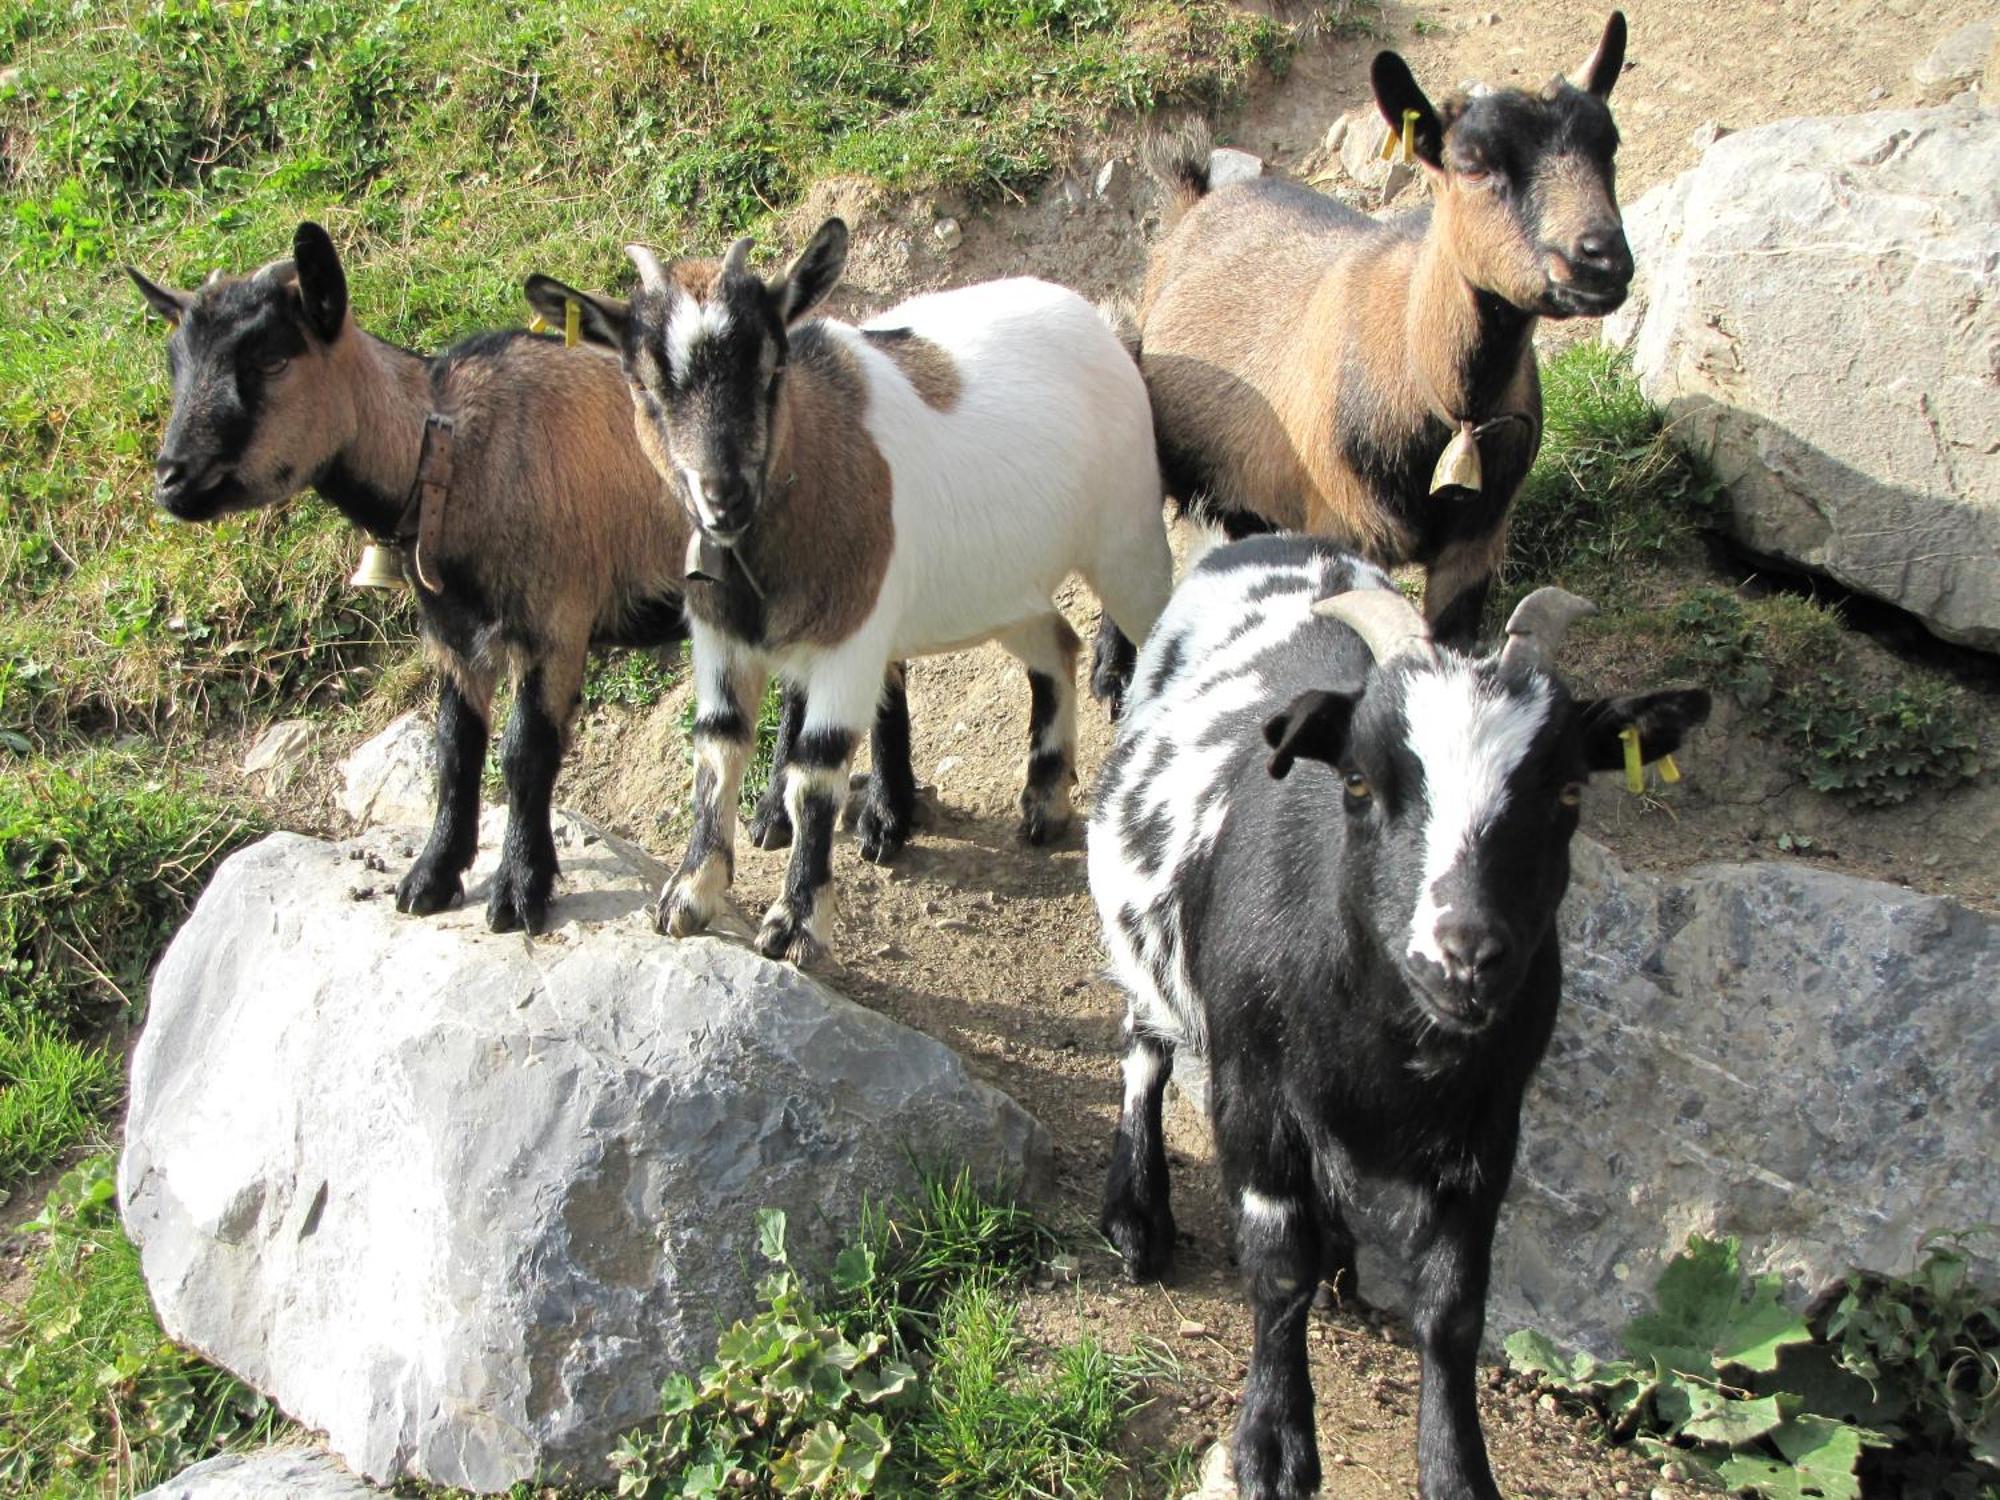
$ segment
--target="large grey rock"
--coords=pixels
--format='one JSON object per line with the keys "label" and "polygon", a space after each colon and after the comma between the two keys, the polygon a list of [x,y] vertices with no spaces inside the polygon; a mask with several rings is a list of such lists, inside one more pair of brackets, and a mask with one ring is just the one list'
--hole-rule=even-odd
{"label": "large grey rock", "polygon": [[673,942],[654,934],[644,908],[659,868],[573,817],[557,817],[564,878],[549,938],[488,934],[481,919],[492,854],[474,872],[463,909],[420,921],[395,914],[389,876],[368,886],[369,854],[400,870],[399,833],[375,832],[341,845],[279,833],[227,860],[163,959],[133,1066],[120,1199],[165,1328],[270,1396],[362,1474],[384,1482],[406,1475],[489,1492],[537,1475],[601,1480],[615,1435],[655,1409],[662,1376],[710,1358],[719,1329],[751,1308],[758,1208],[785,1208],[803,1265],[823,1264],[864,1204],[914,1186],[911,1156],[1042,1184],[1050,1150],[1039,1125],[942,1046],[719,937]]}
{"label": "large grey rock", "polygon": [[1631,344],[1641,386],[1675,418],[1684,439],[1711,457],[1732,498],[1727,524],[1751,550],[1820,572],[1913,612],[1942,638],[2000,651],[2000,171],[2000,113],[1957,105],[1838,118],[1787,120],[1726,136],[1706,152],[1699,166],[1632,205],[1626,220],[1640,272],[1632,302],[1607,324],[1607,337]]}
{"label": "large grey rock", "polygon": [[328,1455],[305,1447],[282,1447],[241,1454],[223,1454],[190,1467],[176,1477],[140,1495],[137,1500],[378,1500],[385,1492],[363,1482]]}
{"label": "large grey rock", "polygon": [[1987,69],[1989,57],[2000,37],[2000,19],[1991,16],[1962,25],[1943,36],[1930,53],[1912,68],[1912,79],[1927,98],[1938,99],[1979,84]]}
{"label": "large grey rock", "polygon": [[343,783],[339,804],[358,827],[398,824],[428,825],[434,812],[437,759],[434,727],[425,717],[413,711],[399,716],[383,731],[356,749],[340,765]]}
{"label": "large grey rock", "polygon": [[[1488,1316],[1488,1345],[1529,1326],[1606,1355],[1618,1352],[1616,1332],[1650,1301],[1658,1272],[1694,1231],[1741,1236],[1748,1266],[1782,1274],[1801,1297],[1859,1267],[1907,1272],[1925,1231],[2000,1221],[2000,1176],[1991,1166],[2000,1115],[2000,922],[1941,899],[1792,862],[1710,865],[1669,879],[1623,870],[1599,844],[1576,840],[1572,889],[1560,913],[1567,981],[1556,1036],[1526,1100],[1516,1174],[1497,1234]],[[1378,1214],[1360,1277],[1365,1298],[1405,1305],[1404,1258]]]}

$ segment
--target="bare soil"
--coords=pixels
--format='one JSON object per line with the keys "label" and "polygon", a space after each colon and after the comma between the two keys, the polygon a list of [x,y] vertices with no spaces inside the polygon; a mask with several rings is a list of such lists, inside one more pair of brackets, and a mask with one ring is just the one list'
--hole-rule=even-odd
{"label": "bare soil", "polygon": [[[1012,659],[992,648],[915,664],[910,689],[925,825],[895,865],[870,867],[844,839],[834,855],[840,906],[825,980],[857,1000],[946,1042],[1045,1121],[1060,1153],[1056,1215],[1083,1255],[1078,1283],[1030,1292],[1022,1312],[1030,1332],[1055,1342],[1087,1327],[1116,1349],[1158,1340],[1181,1364],[1132,1427],[1133,1461],[1157,1476],[1160,1458],[1227,1434],[1249,1344],[1203,1124],[1182,1111],[1172,1124],[1181,1256],[1166,1286],[1129,1287],[1092,1227],[1118,1104],[1119,992],[1103,978],[1097,922],[1085,885],[1080,824],[1053,849],[1024,849],[1014,835],[1028,696]],[[1623,136],[1621,194],[1629,201],[1698,158],[1690,137],[1706,121],[1743,126],[1787,114],[1847,112],[1917,102],[1908,71],[1936,39],[1982,11],[1974,1],[1627,0],[1632,62],[1613,99]],[[1845,868],[1992,906],[2000,889],[2000,794],[1989,788],[1861,818],[1799,788],[1794,772],[1724,713],[1681,759],[1687,780],[1660,798],[1595,791],[1585,827],[1633,865],[1668,869],[1715,858],[1773,857],[1779,832],[1806,832]],[[949,200],[887,204],[862,183],[824,183],[793,218],[802,229],[837,210],[858,233],[837,312],[867,313],[913,291],[1005,274],[1039,273],[1105,297],[1135,289],[1155,219],[1151,190],[1133,171],[1135,126],[1078,142],[1075,168],[1034,200],[970,212]],[[1546,0],[1386,6],[1375,37],[1310,39],[1282,79],[1265,83],[1217,136],[1265,156],[1275,170],[1297,169],[1341,113],[1365,101],[1366,64],[1378,46],[1395,46],[1436,93],[1473,78],[1531,86],[1582,61],[1597,40],[1603,10]],[[1311,1344],[1327,1495],[1362,1500],[1415,1495],[1416,1362],[1402,1330],[1358,1309],[1317,1320]],[[681,690],[650,710],[603,709],[586,717],[557,795],[670,860],[678,855],[689,789]],[[1483,1400],[1490,1450],[1505,1493],[1523,1497],[1681,1496],[1694,1490],[1627,1453],[1600,1446],[1582,1415],[1536,1397],[1493,1370]],[[752,924],[778,892],[784,856],[741,848],[735,899]],[[326,754],[315,771],[274,801],[292,826],[334,828]],[[1080,803],[1111,740],[1103,714],[1083,705]],[[1582,671],[1604,683],[1652,681],[1652,665],[1605,650]],[[1108,156],[1126,163],[1126,183],[1099,198],[1095,172]],[[944,214],[961,219],[963,242],[947,251],[932,226]],[[1096,609],[1079,593],[1065,605],[1087,638]],[[329,733],[328,752],[359,732]],[[1135,1492],[1165,1493],[1157,1477]]]}

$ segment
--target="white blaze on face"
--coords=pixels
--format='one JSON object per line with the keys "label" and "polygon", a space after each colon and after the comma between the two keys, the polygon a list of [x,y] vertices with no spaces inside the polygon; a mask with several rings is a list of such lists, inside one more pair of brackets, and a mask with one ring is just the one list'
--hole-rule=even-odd
{"label": "white blaze on face", "polygon": [[684,379],[691,368],[694,349],[701,340],[721,338],[729,332],[731,321],[727,307],[719,301],[702,304],[684,292],[676,291],[669,308],[666,330],[666,347],[670,366],[675,376]]}
{"label": "white blaze on face", "polygon": [[1408,747],[1423,766],[1426,799],[1421,882],[1408,940],[1409,956],[1444,964],[1436,927],[1451,908],[1439,903],[1439,885],[1504,808],[1511,778],[1533,744],[1549,713],[1547,686],[1536,679],[1528,692],[1504,692],[1491,680],[1482,683],[1468,662],[1448,661],[1436,670],[1417,671],[1408,681],[1404,700]]}
{"label": "white blaze on face", "polygon": [[699,519],[704,527],[714,527],[716,517],[708,501],[699,475],[691,467],[679,466],[679,472]]}

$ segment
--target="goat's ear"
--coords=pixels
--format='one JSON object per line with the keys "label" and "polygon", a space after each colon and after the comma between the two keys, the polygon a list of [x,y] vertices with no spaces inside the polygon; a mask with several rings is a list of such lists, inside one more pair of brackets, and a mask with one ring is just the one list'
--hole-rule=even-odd
{"label": "goat's ear", "polygon": [[1357,699],[1356,695],[1324,691],[1310,691],[1297,696],[1284,711],[1264,723],[1263,736],[1273,752],[1266,767],[1273,779],[1285,779],[1297,757],[1335,764],[1342,753]]}
{"label": "goat's ear", "polygon": [[623,350],[630,315],[628,301],[585,293],[549,276],[535,272],[524,282],[524,296],[537,315],[558,328],[565,325],[567,307],[572,303],[579,307],[579,332],[585,341],[617,351]]}
{"label": "goat's ear", "polygon": [[1618,769],[1624,762],[1624,749],[1620,736],[1627,727],[1637,730],[1642,759],[1649,763],[1675,751],[1689,731],[1707,719],[1711,705],[1710,693],[1700,689],[1687,689],[1579,702],[1586,763],[1591,772]]}
{"label": "goat's ear", "polygon": [[844,269],[848,250],[849,233],[844,221],[836,217],[825,222],[783,275],[772,280],[767,287],[775,301],[781,322],[789,327],[810,312],[832,289]]}
{"label": "goat's ear", "polygon": [[348,307],[348,290],[343,268],[331,238],[323,227],[311,221],[299,223],[294,236],[293,255],[298,291],[307,325],[321,340],[331,342],[342,330]]}
{"label": "goat's ear", "polygon": [[154,283],[135,268],[127,264],[123,269],[143,296],[151,309],[165,320],[171,327],[177,325],[194,299],[191,294],[169,290]]}
{"label": "goat's ear", "polygon": [[1608,97],[1622,71],[1627,43],[1627,24],[1623,13],[1615,11],[1609,17],[1603,34],[1595,51],[1571,77],[1571,82],[1577,87],[1601,99]]}
{"label": "goat's ear", "polygon": [[1392,130],[1401,132],[1406,111],[1415,111],[1412,141],[1415,153],[1422,162],[1435,169],[1441,167],[1444,131],[1443,122],[1402,58],[1394,52],[1384,51],[1376,55],[1371,68],[1371,81],[1378,108]]}

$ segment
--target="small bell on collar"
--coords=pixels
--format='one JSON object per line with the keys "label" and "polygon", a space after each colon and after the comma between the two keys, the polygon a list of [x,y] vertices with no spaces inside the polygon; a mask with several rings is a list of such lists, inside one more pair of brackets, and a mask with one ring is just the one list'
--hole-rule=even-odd
{"label": "small bell on collar", "polygon": [[1457,487],[1476,492],[1482,489],[1482,467],[1474,426],[1471,422],[1461,422],[1456,433],[1439,458],[1431,479],[1430,492],[1434,494],[1448,487]]}
{"label": "small bell on collar", "polygon": [[401,566],[401,547],[396,545],[371,542],[365,546],[359,565],[349,581],[350,587],[379,590],[391,590],[404,587],[406,582]]}

